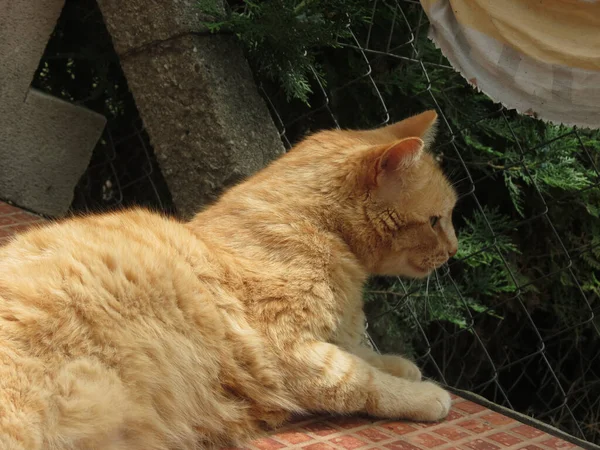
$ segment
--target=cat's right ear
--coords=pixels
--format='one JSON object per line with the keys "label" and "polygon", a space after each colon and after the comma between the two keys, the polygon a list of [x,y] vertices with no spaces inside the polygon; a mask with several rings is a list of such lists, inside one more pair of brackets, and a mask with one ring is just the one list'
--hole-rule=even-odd
{"label": "cat's right ear", "polygon": [[403,171],[412,166],[419,160],[424,150],[424,144],[423,140],[417,137],[409,137],[398,141],[391,145],[375,147],[372,151],[369,165],[370,179],[371,183],[376,186],[380,186],[389,182],[397,183],[401,177]]}
{"label": "cat's right ear", "polygon": [[416,136],[421,138],[428,145],[434,142],[437,129],[438,116],[436,110],[429,110],[405,119],[396,123],[387,126],[382,129],[399,139],[412,136]]}

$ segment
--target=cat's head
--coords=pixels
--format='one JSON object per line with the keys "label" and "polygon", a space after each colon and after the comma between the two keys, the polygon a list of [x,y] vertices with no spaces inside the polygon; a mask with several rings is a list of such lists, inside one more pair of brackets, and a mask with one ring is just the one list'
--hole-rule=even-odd
{"label": "cat's head", "polygon": [[373,274],[406,276],[418,278],[425,277],[457,253],[457,240],[452,222],[452,212],[457,199],[455,191],[427,148],[434,138],[437,116],[434,111],[428,111],[397,123],[373,130],[361,131],[335,130],[315,134],[302,145],[318,151],[320,163],[332,168],[329,176],[338,180],[328,187],[330,197],[335,197],[338,225],[346,241],[368,270]]}

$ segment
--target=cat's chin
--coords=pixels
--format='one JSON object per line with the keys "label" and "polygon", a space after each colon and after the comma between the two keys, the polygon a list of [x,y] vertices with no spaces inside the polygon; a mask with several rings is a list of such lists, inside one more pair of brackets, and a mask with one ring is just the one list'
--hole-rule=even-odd
{"label": "cat's chin", "polygon": [[433,272],[434,268],[427,269],[419,266],[413,263],[405,261],[401,266],[391,267],[381,267],[377,269],[380,269],[375,271],[372,273],[382,276],[399,276],[404,278],[415,279],[422,279],[426,278]]}
{"label": "cat's chin", "polygon": [[422,279],[428,277],[433,271],[433,269],[427,269],[411,263],[409,262],[405,268],[403,275],[410,278],[418,279]]}

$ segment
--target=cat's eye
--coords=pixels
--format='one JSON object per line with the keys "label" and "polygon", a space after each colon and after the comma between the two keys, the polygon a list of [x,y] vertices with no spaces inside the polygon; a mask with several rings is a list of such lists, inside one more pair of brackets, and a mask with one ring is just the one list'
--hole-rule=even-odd
{"label": "cat's eye", "polygon": [[439,223],[440,217],[438,216],[432,216],[430,219],[430,223],[432,228],[433,228]]}

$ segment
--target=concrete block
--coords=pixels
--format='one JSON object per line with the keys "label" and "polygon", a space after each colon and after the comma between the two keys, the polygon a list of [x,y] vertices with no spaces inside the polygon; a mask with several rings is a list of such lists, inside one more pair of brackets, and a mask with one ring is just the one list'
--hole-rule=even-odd
{"label": "concrete block", "polygon": [[62,216],[67,212],[73,200],[74,188],[85,171],[89,163],[93,149],[103,130],[105,123],[103,116],[30,88],[25,101],[20,103],[0,103],[0,196],[28,209],[50,216]]}
{"label": "concrete block", "polygon": [[25,97],[44,50],[61,12],[65,0],[46,0],[26,1],[0,0],[0,97],[3,103],[9,100],[22,102]]}
{"label": "concrete block", "polygon": [[[189,9],[181,8],[188,0],[152,0],[149,4],[163,6],[151,14],[141,6],[142,0],[99,0],[100,7],[117,48],[129,50],[120,54],[121,63],[173,199],[179,215],[186,219],[218,197],[224,189],[257,171],[285,151],[264,101],[258,93],[252,74],[241,50],[233,36],[200,34],[193,32],[179,34],[161,32],[169,28],[169,23],[189,24],[195,17],[167,18],[171,14],[191,14]],[[141,42],[150,44],[132,49]],[[221,0],[204,0],[216,4]]]}
{"label": "concrete block", "polygon": [[[226,14],[223,0],[97,0],[106,18],[106,25],[113,39],[116,51],[119,55],[181,35],[188,34],[208,33],[205,23],[217,20]],[[117,12],[123,17],[127,17],[127,26],[123,26],[123,22],[111,16],[113,12]]]}
{"label": "concrete block", "polygon": [[30,88],[30,84],[48,39],[55,25],[63,5],[63,0],[38,0],[34,2],[24,1],[0,0],[0,10],[4,12],[0,19],[0,140],[0,197],[37,212],[52,216],[61,216],[67,212],[72,202],[74,188],[87,167],[94,147],[105,125],[105,118],[101,115]]}
{"label": "concrete block", "polygon": [[281,140],[262,99],[258,94],[252,75],[234,38],[230,36],[202,36],[186,35],[157,45],[123,59],[122,63],[141,115],[150,134],[156,155],[178,211],[183,217],[189,217],[202,206],[215,200],[225,188],[256,172],[284,151]]}

